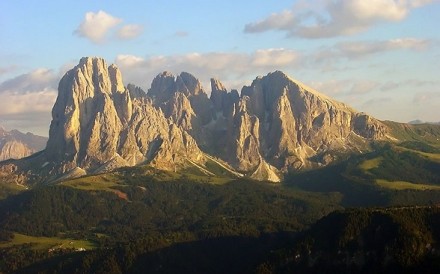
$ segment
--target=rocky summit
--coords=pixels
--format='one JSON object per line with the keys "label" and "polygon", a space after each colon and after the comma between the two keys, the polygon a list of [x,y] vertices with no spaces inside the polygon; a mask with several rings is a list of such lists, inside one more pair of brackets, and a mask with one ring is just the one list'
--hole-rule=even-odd
{"label": "rocky summit", "polygon": [[102,58],[87,57],[81,59],[79,64],[65,74],[59,83],[58,96],[52,111],[52,118],[47,146],[43,152],[24,160],[0,163],[0,175],[15,183],[28,184],[57,180],[61,178],[104,172],[120,167],[148,164],[161,169],[172,170],[195,168],[207,174],[211,174],[207,164],[213,163],[235,174],[263,180],[279,181],[286,172],[317,167],[328,164],[338,159],[338,154],[364,151],[371,141],[389,138],[387,126],[378,120],[330,98],[292,79],[281,71],[276,71],[255,79],[250,86],[244,86],[240,93],[236,90],[229,91],[218,79],[211,79],[211,91],[209,97],[197,78],[185,71],[176,76],[167,71],[155,76],[147,93],[132,84],[125,86],[118,68],[113,64],[108,66]]}

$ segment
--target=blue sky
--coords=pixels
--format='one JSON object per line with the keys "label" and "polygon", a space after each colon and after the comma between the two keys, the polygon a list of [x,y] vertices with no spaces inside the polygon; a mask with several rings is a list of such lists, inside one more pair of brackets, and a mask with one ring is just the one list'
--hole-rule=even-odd
{"label": "blue sky", "polygon": [[203,84],[206,92],[210,93],[209,80],[212,76],[219,79],[230,89],[239,89],[245,84],[250,84],[255,77],[276,70],[280,70],[323,93],[383,120],[406,122],[411,120],[440,121],[440,30],[440,2],[435,0],[376,0],[220,1],[123,1],[49,1],[3,0],[0,4],[0,126],[47,135],[51,118],[50,112],[57,94],[57,85],[62,75],[84,56],[101,56],[110,64],[115,62],[121,69],[125,84],[133,83],[147,90],[154,76],[165,70],[178,74],[182,71],[193,73]]}

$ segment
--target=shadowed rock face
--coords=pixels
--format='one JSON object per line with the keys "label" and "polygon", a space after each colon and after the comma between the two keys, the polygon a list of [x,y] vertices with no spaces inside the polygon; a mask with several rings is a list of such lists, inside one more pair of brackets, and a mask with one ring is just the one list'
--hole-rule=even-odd
{"label": "shadowed rock face", "polygon": [[47,147],[44,153],[34,158],[32,164],[22,163],[13,168],[19,171],[30,166],[45,166],[38,171],[52,178],[72,171],[76,174],[108,171],[117,167],[149,163],[159,168],[175,170],[191,164],[204,167],[208,154],[222,160],[227,165],[238,171],[258,179],[269,179],[277,182],[283,172],[327,164],[333,157],[325,157],[326,162],[316,162],[316,156],[330,154],[334,151],[357,151],[360,146],[371,140],[385,138],[387,129],[381,122],[369,116],[355,111],[344,104],[335,101],[292,79],[279,71],[255,79],[250,86],[243,87],[240,96],[236,90],[229,92],[219,80],[211,79],[211,95],[209,99],[199,81],[191,74],[184,72],[177,76],[165,71],[155,77],[147,94],[134,85],[124,86],[120,72],[115,65],[108,66],[102,58],[82,58],[77,66],[66,73],[59,83],[58,97],[52,111],[52,119]]}

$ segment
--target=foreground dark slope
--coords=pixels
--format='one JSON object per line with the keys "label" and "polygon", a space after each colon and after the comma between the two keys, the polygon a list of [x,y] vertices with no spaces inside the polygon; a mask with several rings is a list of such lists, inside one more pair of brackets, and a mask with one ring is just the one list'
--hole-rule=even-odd
{"label": "foreground dark slope", "polygon": [[440,266],[439,242],[440,238],[440,209],[436,206],[421,206],[419,207],[406,207],[363,209],[355,209],[332,213],[315,224],[299,238],[291,242],[291,247],[278,250],[266,262],[261,264],[258,268],[274,273],[413,273],[438,273]]}
{"label": "foreground dark slope", "polygon": [[[247,243],[261,256],[282,242],[281,237],[301,230],[332,211],[339,208],[340,195],[334,194],[315,194],[302,191],[285,189],[279,186],[243,179],[221,184],[205,183],[199,179],[195,181],[187,176],[169,178],[172,174],[155,171],[155,175],[145,173],[145,169],[123,169],[116,173],[83,178],[64,182],[59,185],[36,188],[8,198],[0,202],[1,236],[8,242],[0,243],[3,256],[7,259],[2,267],[4,271],[18,270],[27,265],[55,255],[67,253],[74,257],[81,256],[72,251],[68,245],[61,247],[57,242],[67,239],[72,242],[85,241],[98,249],[90,255],[101,263],[100,254],[107,254],[107,248],[118,250],[118,246],[137,249],[136,257],[148,252],[153,252],[150,259],[156,262],[155,256],[168,256],[180,250],[194,249],[192,254],[202,256],[212,243],[220,250],[210,250],[212,257],[204,263],[205,267],[215,262],[220,266],[224,259],[216,258],[215,251],[224,255],[234,248],[233,242],[242,243],[241,248],[234,254],[246,254],[248,249]],[[32,236],[36,239],[54,242],[51,246],[42,247],[38,244],[30,245],[20,241],[23,234]],[[126,260],[125,256],[132,256],[124,253],[121,260]],[[164,248],[164,253],[154,253]],[[47,253],[50,247],[56,251]],[[259,242],[267,236],[267,241]],[[171,260],[170,256],[164,260]],[[184,257],[183,261],[190,258]]]}

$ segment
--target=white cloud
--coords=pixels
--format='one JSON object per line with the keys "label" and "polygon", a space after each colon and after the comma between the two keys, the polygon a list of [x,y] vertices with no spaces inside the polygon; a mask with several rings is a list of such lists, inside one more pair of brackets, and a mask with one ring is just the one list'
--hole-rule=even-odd
{"label": "white cloud", "polygon": [[301,57],[297,52],[286,49],[263,49],[248,54],[244,53],[226,53],[222,52],[200,53],[191,53],[182,55],[162,56],[154,56],[146,58],[130,55],[118,55],[115,61],[120,68],[123,76],[126,83],[133,83],[147,89],[155,76],[164,70],[168,70],[176,74],[185,71],[193,74],[201,80],[205,88],[209,88],[208,81],[211,77],[217,78],[224,82],[227,87],[232,88],[241,88],[243,81],[249,81],[259,74],[265,74],[271,71],[295,68],[299,63]]}
{"label": "white cloud", "polygon": [[284,67],[294,63],[298,59],[299,55],[295,52],[286,50],[281,48],[282,49],[275,49],[257,50],[253,56],[253,60],[252,64],[259,67],[276,66]]}
{"label": "white cloud", "polygon": [[404,0],[372,0],[368,1],[362,0],[313,0],[306,4],[302,1],[297,2],[292,9],[272,14],[262,20],[247,24],[243,30],[248,33],[255,33],[273,30],[286,32],[288,36],[292,37],[315,38],[322,38],[348,35],[352,35],[366,30],[379,23],[384,22],[397,22],[405,19],[412,9],[429,4],[434,0],[422,0],[418,1]]}
{"label": "white cloud", "polygon": [[124,40],[132,39],[137,37],[141,35],[143,31],[143,27],[140,25],[134,24],[130,24],[122,27],[118,30],[117,37]]}
{"label": "white cloud", "polygon": [[83,21],[74,32],[78,36],[87,38],[88,39],[95,43],[101,43],[105,41],[106,37],[111,30],[123,21],[121,19],[113,16],[101,10],[96,13],[92,12],[87,12]]}
{"label": "white cloud", "polygon": [[362,80],[358,81],[354,81],[353,85],[349,91],[348,93],[351,94],[365,94],[373,91],[378,88],[379,84],[378,82],[367,80]]}

